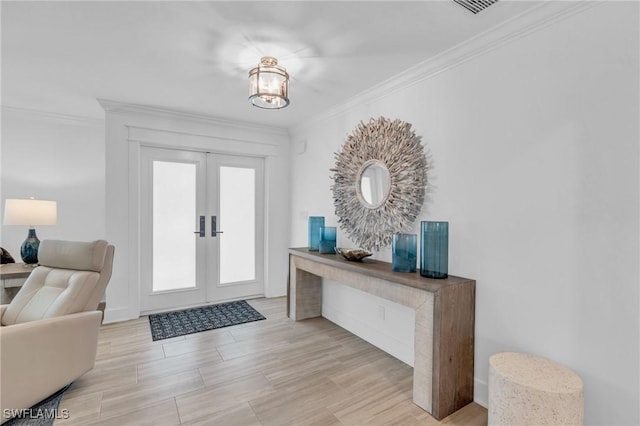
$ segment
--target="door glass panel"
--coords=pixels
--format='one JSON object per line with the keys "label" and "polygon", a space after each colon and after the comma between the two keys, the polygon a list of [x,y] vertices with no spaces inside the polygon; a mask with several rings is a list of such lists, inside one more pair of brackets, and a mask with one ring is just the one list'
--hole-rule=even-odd
{"label": "door glass panel", "polygon": [[218,235],[220,251],[220,284],[255,280],[255,255],[256,251],[255,242],[255,170],[251,168],[227,167],[220,167],[219,183],[220,217],[218,228],[225,233]]}
{"label": "door glass panel", "polygon": [[196,218],[196,164],[159,161],[153,161],[153,292],[196,287],[196,235],[194,234]]}

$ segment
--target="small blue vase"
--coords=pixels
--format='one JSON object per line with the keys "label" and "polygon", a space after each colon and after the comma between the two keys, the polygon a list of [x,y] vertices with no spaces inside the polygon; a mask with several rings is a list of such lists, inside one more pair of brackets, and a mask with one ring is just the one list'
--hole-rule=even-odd
{"label": "small blue vase", "polygon": [[310,216],[308,219],[308,247],[309,251],[319,251],[320,233],[320,228],[324,227],[325,219],[323,216]]}
{"label": "small blue vase", "polygon": [[335,254],[335,250],[337,238],[337,231],[336,227],[321,227],[319,233],[320,238],[319,247],[319,252],[323,254]]}
{"label": "small blue vase", "polygon": [[430,278],[443,279],[448,277],[448,222],[443,222],[421,221],[421,252],[420,273],[422,276]]}
{"label": "small blue vase", "polygon": [[25,264],[38,264],[38,257],[37,257],[40,241],[37,236],[34,228],[29,229],[27,239],[22,243],[20,252],[22,259]]}
{"label": "small blue vase", "polygon": [[417,236],[414,234],[407,234],[397,233],[392,235],[392,270],[398,272],[416,272],[417,252]]}

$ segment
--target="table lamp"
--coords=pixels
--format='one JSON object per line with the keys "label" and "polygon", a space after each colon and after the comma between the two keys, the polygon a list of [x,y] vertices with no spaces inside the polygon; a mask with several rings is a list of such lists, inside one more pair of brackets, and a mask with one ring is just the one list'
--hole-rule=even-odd
{"label": "table lamp", "polygon": [[30,199],[5,199],[4,221],[4,225],[28,225],[29,229],[27,239],[22,243],[20,253],[24,264],[35,264],[39,261],[37,256],[40,240],[36,237],[35,225],[56,225],[57,221],[57,201],[37,200],[32,198]]}

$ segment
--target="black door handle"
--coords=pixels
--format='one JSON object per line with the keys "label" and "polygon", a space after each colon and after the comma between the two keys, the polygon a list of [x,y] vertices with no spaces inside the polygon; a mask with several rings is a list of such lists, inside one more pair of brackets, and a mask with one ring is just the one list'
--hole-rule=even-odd
{"label": "black door handle", "polygon": [[217,217],[215,216],[211,216],[211,235],[212,237],[216,237],[218,233],[219,234],[224,233],[224,231],[217,231]]}
{"label": "black door handle", "polygon": [[199,237],[205,237],[205,216],[200,216],[199,219],[199,231],[194,231],[194,234],[199,234]]}

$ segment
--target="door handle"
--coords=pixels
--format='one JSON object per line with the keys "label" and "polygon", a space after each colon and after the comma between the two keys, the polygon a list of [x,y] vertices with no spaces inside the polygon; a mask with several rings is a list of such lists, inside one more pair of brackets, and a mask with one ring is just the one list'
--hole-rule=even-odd
{"label": "door handle", "polygon": [[215,216],[211,216],[211,235],[212,237],[216,237],[218,233],[219,234],[224,233],[224,231],[217,231],[217,217]]}
{"label": "door handle", "polygon": [[194,231],[194,234],[199,234],[199,237],[205,237],[205,216],[200,216],[199,219],[199,231]]}

